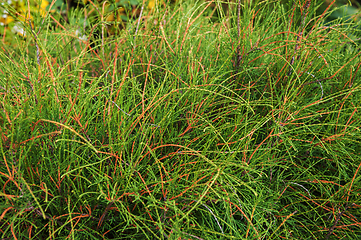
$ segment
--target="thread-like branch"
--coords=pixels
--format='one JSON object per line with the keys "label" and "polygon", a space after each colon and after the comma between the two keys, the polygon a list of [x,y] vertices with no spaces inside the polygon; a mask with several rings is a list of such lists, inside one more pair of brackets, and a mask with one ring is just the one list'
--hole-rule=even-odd
{"label": "thread-like branch", "polygon": [[240,16],[241,0],[238,0],[237,13],[237,33],[238,41],[236,50],[235,69],[234,78],[235,78],[239,71],[239,67],[242,59],[242,57],[240,53],[240,42],[241,44],[240,37]]}
{"label": "thread-like branch", "polygon": [[[329,239],[329,238],[336,226],[341,217],[347,210],[350,206],[349,204],[349,206],[345,206],[345,209],[341,212],[338,213],[337,217],[334,222],[334,223],[330,229],[329,229],[328,233],[325,238],[326,240]],[[355,204],[350,205],[352,206]]]}
{"label": "thread-like branch", "polygon": [[292,66],[294,63],[295,59],[295,55],[297,50],[299,46],[299,42],[301,37],[303,34],[305,22],[306,16],[307,16],[311,1],[309,0],[307,0],[306,5],[303,10],[304,10],[302,16],[302,22],[300,28],[300,30],[297,36],[296,45],[295,44],[294,54],[292,58],[290,63],[290,67],[288,75],[289,77],[292,73]]}

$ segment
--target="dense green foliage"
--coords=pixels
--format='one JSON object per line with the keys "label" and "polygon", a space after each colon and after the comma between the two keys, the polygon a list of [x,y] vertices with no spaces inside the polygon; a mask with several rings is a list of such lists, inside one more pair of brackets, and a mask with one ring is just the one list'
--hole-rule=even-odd
{"label": "dense green foliage", "polygon": [[100,10],[81,35],[76,24],[86,19],[87,11],[74,10],[68,13],[68,21],[56,22],[50,13],[42,18],[34,18],[25,38],[18,36],[12,46],[2,41],[0,55],[0,154],[0,238],[5,239],[210,239],[354,239],[361,234],[361,164],[360,145],[361,135],[360,98],[360,29],[357,22],[348,17],[325,21],[332,13],[327,9],[320,11],[321,2],[305,0],[292,4],[282,4],[278,1],[242,1],[225,8],[212,2],[177,1],[174,5],[159,5],[149,11],[145,8],[139,9],[139,19],[128,22],[123,30],[109,29]]}

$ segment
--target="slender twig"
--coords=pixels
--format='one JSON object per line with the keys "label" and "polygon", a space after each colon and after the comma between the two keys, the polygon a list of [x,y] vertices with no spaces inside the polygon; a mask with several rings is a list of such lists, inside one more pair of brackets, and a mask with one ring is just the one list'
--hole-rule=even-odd
{"label": "slender twig", "polygon": [[[332,226],[329,230],[328,233],[325,238],[326,240],[329,239],[329,238],[336,226],[341,217],[347,210],[350,206],[345,206],[345,208],[341,213],[339,210],[339,212],[336,219],[335,220],[334,224]],[[353,205],[352,203],[351,207]]]}
{"label": "slender twig", "polygon": [[182,232],[182,233],[195,238],[199,240],[203,240],[203,239],[194,235],[184,232]]}
{"label": "slender twig", "polygon": [[212,214],[218,225],[222,233],[223,234],[224,234],[223,230],[217,218],[214,214],[210,208],[208,208],[205,204],[201,204],[206,208],[207,208],[210,213]]}
{"label": "slender twig", "polygon": [[[233,186],[229,186],[237,197],[238,203],[239,203],[239,207],[242,208],[242,206],[239,198],[236,192],[232,187]],[[241,221],[243,218],[243,214],[241,217]]]}
{"label": "slender twig", "polygon": [[125,114],[129,116],[131,116],[131,115],[127,113],[118,106],[115,102],[111,100],[112,103],[120,110]]}
{"label": "slender twig", "polygon": [[106,208],[99,221],[96,229],[97,229],[98,232],[99,228],[102,224],[104,220],[104,218],[105,218],[113,203],[113,201],[111,201]]}
{"label": "slender twig", "polygon": [[302,18],[303,16],[302,22],[300,28],[300,30],[297,36],[296,45],[295,44],[294,54],[292,58],[290,63],[290,67],[288,75],[289,77],[292,73],[292,66],[294,63],[295,59],[295,55],[299,47],[299,43],[300,39],[303,34],[305,22],[306,17],[308,13],[309,8],[311,1],[312,0],[307,0],[308,2],[306,6],[303,10],[304,10],[303,13]]}
{"label": "slender twig", "polygon": [[139,29],[140,23],[142,16],[144,8],[144,4],[142,4],[140,15],[138,19],[138,21],[136,29],[133,40],[134,45],[133,49],[133,53],[134,55],[134,51],[136,47],[136,43],[135,42],[137,34]]}
{"label": "slender twig", "polygon": [[[318,78],[316,82],[318,82],[321,88],[321,96],[320,100],[324,99],[323,98],[324,92],[323,90],[323,87],[320,80]],[[311,77],[316,78],[314,75],[308,72],[307,73],[307,74],[313,76]]]}
{"label": "slender twig", "polygon": [[40,72],[40,52],[39,47],[37,41],[37,37],[33,31],[32,24],[31,26],[31,21],[29,18],[29,24],[31,31],[31,32],[34,37],[35,42],[37,51],[37,62],[39,69]]}
{"label": "slender twig", "polygon": [[238,0],[237,13],[237,33],[238,41],[236,51],[236,57],[235,62],[236,62],[235,66],[235,70],[234,77],[235,78],[239,71],[239,67],[242,59],[242,57],[240,53],[240,42],[241,44],[240,35],[240,16],[241,0]]}
{"label": "slender twig", "polygon": [[302,185],[294,182],[290,182],[288,183],[292,184],[302,187],[308,194],[311,199],[312,197],[310,193],[309,190]]}

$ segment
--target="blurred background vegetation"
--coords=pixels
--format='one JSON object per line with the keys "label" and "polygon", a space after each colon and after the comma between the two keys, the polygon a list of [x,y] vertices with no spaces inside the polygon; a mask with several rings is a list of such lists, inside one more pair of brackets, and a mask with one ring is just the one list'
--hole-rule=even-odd
{"label": "blurred background vegetation", "polygon": [[[75,34],[82,40],[86,40],[90,30],[96,22],[100,21],[107,26],[107,32],[109,36],[120,30],[126,28],[126,23],[136,20],[141,11],[141,7],[150,14],[155,8],[168,5],[177,6],[177,0],[56,0],[52,1],[44,0],[3,0],[0,5],[0,36],[4,43],[13,45],[14,35],[19,35],[26,38],[26,32],[33,30],[37,32],[44,28],[47,21],[43,18],[50,17],[55,26],[71,26],[75,28]],[[342,21],[351,21],[360,23],[360,14],[361,0],[325,0],[317,14],[322,14],[325,9],[333,10],[326,21],[331,21],[337,19],[342,19]],[[219,11],[226,13],[231,3],[237,0],[226,0],[224,1],[217,1],[210,10],[211,19],[216,21],[219,16],[223,14]],[[283,0],[283,4],[291,6],[298,1]],[[97,30],[92,29],[93,38],[99,35],[99,25]],[[32,29],[35,25],[37,29]]]}
{"label": "blurred background vegetation", "polygon": [[[51,12],[54,21],[71,23],[70,13],[76,11],[82,11],[84,16],[83,22],[78,22],[83,26],[87,27],[96,14],[96,12],[101,13],[106,16],[105,22],[109,24],[115,24],[124,29],[126,22],[133,20],[140,14],[140,7],[144,4],[148,10],[154,9],[156,5],[175,4],[178,0],[87,0],[56,0],[52,1],[44,0],[3,0],[0,5],[0,34],[3,36],[14,33],[25,36],[24,26],[29,24],[29,19],[34,22],[34,18],[44,18]],[[353,15],[353,21],[359,21],[361,14],[360,10],[361,4],[361,0],[325,0],[319,11],[320,15],[324,10],[330,6],[330,9],[337,9],[328,17],[328,22],[338,18],[348,18],[348,16]],[[224,12],[229,8],[227,2],[233,2],[237,0],[226,0],[224,1],[219,1],[222,5]],[[294,1],[288,0],[283,0],[283,4],[293,4]],[[218,16],[217,10],[215,11],[214,18]],[[215,8],[216,4],[212,7]]]}

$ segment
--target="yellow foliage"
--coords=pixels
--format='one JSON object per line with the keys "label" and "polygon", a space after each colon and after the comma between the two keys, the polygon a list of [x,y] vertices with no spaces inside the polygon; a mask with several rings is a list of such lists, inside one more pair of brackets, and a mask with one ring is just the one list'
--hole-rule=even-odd
{"label": "yellow foliage", "polygon": [[[8,0],[9,5],[16,11],[14,14],[15,18],[10,15],[7,11],[3,10],[3,12],[0,16],[0,26],[5,26],[14,32],[25,37],[25,30],[23,27],[24,24],[28,25],[30,20],[32,20],[34,15],[38,13],[41,17],[45,17],[47,13],[47,8],[50,4],[48,0]],[[10,22],[15,24],[11,24],[9,27]],[[30,3],[30,6],[27,4]]]}
{"label": "yellow foliage", "polygon": [[121,15],[124,15],[125,9],[122,7],[117,10],[118,14],[117,15],[117,19],[115,19],[114,15],[113,13],[109,15],[106,19],[107,22],[115,21],[115,20],[118,22],[122,21],[121,19]]}
{"label": "yellow foliage", "polygon": [[149,9],[153,9],[155,6],[155,0],[149,0],[148,7]]}
{"label": "yellow foliage", "polygon": [[[15,1],[9,1],[10,6],[16,10],[16,14],[18,19],[22,22],[24,22],[33,19],[32,14],[38,13],[43,17],[46,15],[47,11],[46,9],[49,4],[50,3],[46,0],[30,0],[30,7],[28,8],[27,3],[29,2],[26,0],[19,0]],[[7,25],[10,23],[14,22],[15,20],[7,11],[3,10],[3,12],[0,17],[0,25]],[[30,9],[30,16],[29,14],[29,10],[27,10]]]}
{"label": "yellow foliage", "polygon": [[150,9],[150,10],[154,8],[156,4],[157,2],[157,4],[162,3],[163,3],[163,0],[149,0],[148,5],[148,9]]}

